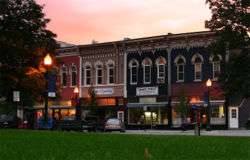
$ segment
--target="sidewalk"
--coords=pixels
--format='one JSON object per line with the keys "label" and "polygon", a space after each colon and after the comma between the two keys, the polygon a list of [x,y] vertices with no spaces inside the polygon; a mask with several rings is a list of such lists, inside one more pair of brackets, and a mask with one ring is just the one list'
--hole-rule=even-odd
{"label": "sidewalk", "polygon": [[[188,135],[193,136],[194,134],[194,130],[180,131],[182,130],[126,130],[125,134],[134,134],[151,135]],[[213,130],[211,131],[201,130],[201,136],[239,136],[250,137],[250,130]]]}

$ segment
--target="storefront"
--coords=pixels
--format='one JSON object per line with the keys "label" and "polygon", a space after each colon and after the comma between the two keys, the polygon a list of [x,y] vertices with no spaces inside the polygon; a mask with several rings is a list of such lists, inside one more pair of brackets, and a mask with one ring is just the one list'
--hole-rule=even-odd
{"label": "storefront", "polygon": [[[215,127],[222,127],[226,125],[225,112],[224,102],[223,100],[221,101],[211,101],[211,115],[210,124]],[[187,105],[187,116],[185,120],[186,123],[190,125],[193,123],[194,123],[194,110],[192,109],[192,105],[197,105],[200,113],[200,121],[202,126],[205,127],[206,127],[207,123],[208,113],[208,108],[206,104],[205,106],[203,101],[202,101],[198,103],[191,103]],[[178,104],[177,102],[172,104],[172,118],[173,128],[177,128],[181,126],[182,122],[180,110],[179,112],[178,108]]]}

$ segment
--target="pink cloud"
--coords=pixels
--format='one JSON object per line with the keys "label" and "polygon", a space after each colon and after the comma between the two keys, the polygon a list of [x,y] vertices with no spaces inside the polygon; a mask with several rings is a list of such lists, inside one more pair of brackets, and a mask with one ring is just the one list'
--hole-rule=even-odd
{"label": "pink cloud", "polygon": [[125,37],[135,38],[163,34],[167,34],[168,32],[179,33],[184,32],[205,30],[204,25],[204,21],[210,18],[210,12],[204,1],[198,0],[191,0],[187,1],[179,0],[172,1],[160,0],[104,0],[46,0],[36,0],[40,4],[45,4],[44,13],[45,11],[47,17],[51,19],[51,21],[47,27],[58,35],[58,40],[79,44],[83,44],[90,43],[94,39],[100,42],[118,40],[122,39]]}

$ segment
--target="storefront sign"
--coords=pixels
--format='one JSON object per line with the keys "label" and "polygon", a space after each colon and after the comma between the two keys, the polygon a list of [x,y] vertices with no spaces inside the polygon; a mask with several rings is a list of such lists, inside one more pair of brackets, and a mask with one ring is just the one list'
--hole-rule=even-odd
{"label": "storefront sign", "polygon": [[136,95],[139,96],[143,96],[154,95],[158,95],[158,87],[137,87],[136,90]]}
{"label": "storefront sign", "polygon": [[113,94],[114,90],[113,92],[113,88],[96,88],[95,91],[96,94],[103,95],[108,95]]}

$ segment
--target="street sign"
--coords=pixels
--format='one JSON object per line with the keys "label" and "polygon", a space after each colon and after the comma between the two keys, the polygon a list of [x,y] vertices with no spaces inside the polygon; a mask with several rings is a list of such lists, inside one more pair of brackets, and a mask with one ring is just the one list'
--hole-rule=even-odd
{"label": "street sign", "polygon": [[20,102],[20,91],[13,91],[13,101],[16,102]]}
{"label": "street sign", "polygon": [[54,92],[48,92],[48,97],[52,97],[52,98],[56,97],[56,93]]}

